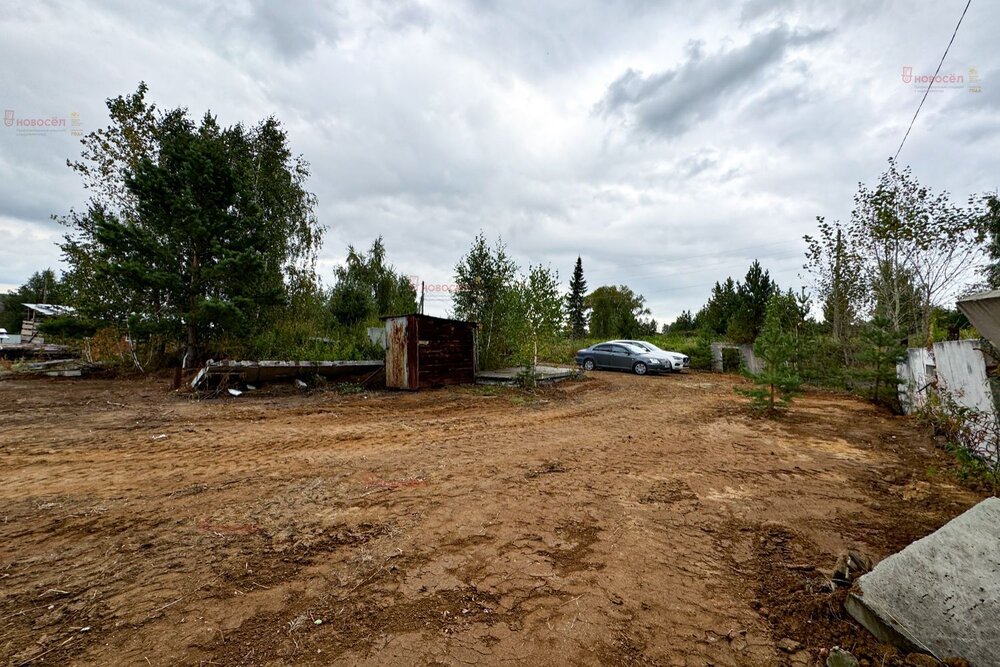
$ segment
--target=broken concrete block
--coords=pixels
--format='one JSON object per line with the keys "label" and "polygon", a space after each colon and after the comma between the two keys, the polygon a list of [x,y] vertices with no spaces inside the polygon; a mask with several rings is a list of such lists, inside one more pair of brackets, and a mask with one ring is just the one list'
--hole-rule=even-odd
{"label": "broken concrete block", "polygon": [[1000,498],[988,498],[954,519],[938,530],[882,561],[870,572],[857,579],[855,590],[844,603],[848,612],[880,640],[892,643],[907,652],[927,654],[937,659],[964,658],[974,667],[1000,667],[1000,625],[997,621],[1000,616]]}
{"label": "broken concrete block", "polygon": [[849,652],[838,647],[834,647],[827,658],[826,663],[826,667],[859,667],[859,661]]}

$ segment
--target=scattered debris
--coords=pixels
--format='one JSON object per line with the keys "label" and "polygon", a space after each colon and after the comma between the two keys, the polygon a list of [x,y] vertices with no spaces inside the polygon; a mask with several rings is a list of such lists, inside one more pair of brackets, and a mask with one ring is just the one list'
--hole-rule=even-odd
{"label": "scattered debris", "polygon": [[78,359],[65,358],[45,361],[33,361],[11,366],[13,374],[58,377],[80,377],[94,372],[101,369],[101,364],[91,363]]}
{"label": "scattered debris", "polygon": [[421,477],[392,480],[385,480],[370,474],[364,475],[366,487],[370,489],[395,489],[407,487],[417,487],[426,485],[426,480]]}
{"label": "scattered debris", "polygon": [[524,475],[528,479],[533,479],[541,475],[566,472],[566,468],[559,460],[555,460],[547,462],[537,469],[532,469]]}
{"label": "scattered debris", "polygon": [[872,567],[871,559],[857,551],[853,550],[849,551],[840,555],[837,560],[832,575],[832,580],[836,583],[845,586],[850,586],[856,578],[870,571]]}
{"label": "scattered debris", "polygon": [[307,389],[308,387],[307,383],[299,379],[295,379],[294,383],[297,388],[300,389]]}
{"label": "scattered debris", "polygon": [[240,396],[243,392],[237,389],[234,388],[230,388],[227,390],[230,395],[236,397]]}

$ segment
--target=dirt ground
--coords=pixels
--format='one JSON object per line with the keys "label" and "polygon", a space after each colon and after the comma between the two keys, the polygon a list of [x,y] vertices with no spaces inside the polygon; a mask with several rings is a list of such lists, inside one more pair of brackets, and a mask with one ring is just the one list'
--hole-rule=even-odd
{"label": "dirt ground", "polygon": [[828,577],[838,554],[851,547],[880,560],[962,512],[981,497],[957,483],[946,456],[917,425],[845,396],[810,392],[777,422],[752,418],[733,389],[735,377],[695,373],[658,378],[596,372],[591,378],[531,393],[511,389],[453,388],[415,393],[299,391],[277,386],[234,398],[203,400],[171,392],[162,380],[21,380],[0,382],[0,661],[6,664],[279,665],[402,665],[527,664],[755,666],[824,664],[821,651],[840,644],[871,665],[902,664],[891,648],[880,645],[844,616],[842,591],[830,592]]}

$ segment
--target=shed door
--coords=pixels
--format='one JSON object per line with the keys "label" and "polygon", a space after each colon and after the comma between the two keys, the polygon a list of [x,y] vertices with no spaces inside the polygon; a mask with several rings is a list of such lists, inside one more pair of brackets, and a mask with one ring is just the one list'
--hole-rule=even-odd
{"label": "shed door", "polygon": [[409,389],[408,358],[408,345],[407,326],[408,318],[404,317],[390,318],[385,321],[386,335],[386,361],[385,366],[386,384],[387,388]]}

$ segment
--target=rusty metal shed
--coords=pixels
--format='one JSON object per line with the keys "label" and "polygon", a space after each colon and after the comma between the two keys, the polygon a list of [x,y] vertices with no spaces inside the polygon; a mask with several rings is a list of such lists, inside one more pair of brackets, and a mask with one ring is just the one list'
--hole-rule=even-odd
{"label": "rusty metal shed", "polygon": [[386,387],[411,390],[454,384],[474,384],[477,367],[476,342],[478,323],[447,319],[418,314],[385,317],[386,360],[385,365]]}

